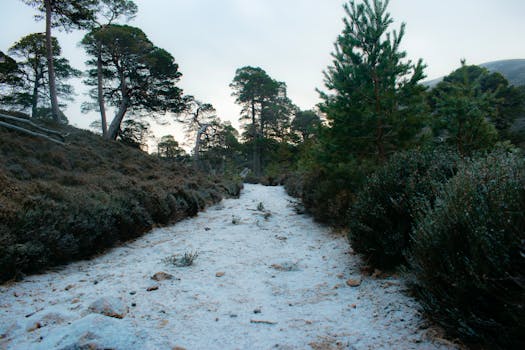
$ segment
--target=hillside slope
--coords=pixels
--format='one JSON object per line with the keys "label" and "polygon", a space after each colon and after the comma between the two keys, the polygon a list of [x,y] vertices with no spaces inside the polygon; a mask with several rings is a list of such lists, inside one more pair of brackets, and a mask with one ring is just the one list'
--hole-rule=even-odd
{"label": "hillside slope", "polygon": [[504,76],[508,80],[511,85],[520,86],[525,85],[525,59],[513,59],[509,60],[503,60],[486,63],[479,65],[486,68],[492,72],[498,72]]}
{"label": "hillside slope", "polygon": [[[508,80],[511,85],[520,86],[525,85],[525,59],[510,59],[508,60],[501,60],[480,64],[479,66],[487,68],[490,72],[497,72],[501,74]],[[423,85],[427,86],[431,88],[433,87],[443,80],[443,76],[435,79],[423,82]]]}
{"label": "hillside slope", "polygon": [[86,257],[99,252],[121,241],[135,237],[155,226],[168,224],[195,214],[207,205],[218,201],[225,195],[239,195],[240,184],[206,176],[175,162],[156,158],[117,142],[107,141],[92,133],[67,126],[59,126],[60,133],[67,134],[65,146],[0,128],[0,282],[27,272],[34,272],[46,267]]}

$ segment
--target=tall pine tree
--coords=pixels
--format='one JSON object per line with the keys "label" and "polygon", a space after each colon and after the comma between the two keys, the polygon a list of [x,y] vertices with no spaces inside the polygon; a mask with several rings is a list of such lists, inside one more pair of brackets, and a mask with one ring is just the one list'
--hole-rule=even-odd
{"label": "tall pine tree", "polygon": [[394,21],[387,11],[389,0],[365,0],[359,4],[352,0],[343,6],[346,13],[343,32],[336,41],[332,64],[325,72],[325,84],[329,92],[320,92],[324,102],[321,106],[322,111],[326,113],[330,128],[325,136],[327,150],[337,162],[350,158],[372,158],[382,161],[393,151],[407,146],[421,130],[423,126],[424,105],[424,88],[417,83],[424,78],[424,65],[420,59],[415,65],[410,60],[406,60],[406,53],[399,48],[405,32],[405,27],[403,23],[398,31],[387,31]]}

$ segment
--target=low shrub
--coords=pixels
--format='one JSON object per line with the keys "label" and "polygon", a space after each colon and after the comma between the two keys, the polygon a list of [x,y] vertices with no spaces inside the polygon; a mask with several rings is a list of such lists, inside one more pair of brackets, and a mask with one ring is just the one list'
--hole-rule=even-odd
{"label": "low shrub", "polygon": [[347,213],[349,207],[353,200],[356,188],[359,188],[366,177],[366,174],[370,172],[371,165],[357,162],[351,162],[347,163],[341,163],[331,166],[313,168],[304,173],[301,177],[302,181],[298,184],[294,185],[296,191],[301,191],[300,198],[306,210],[318,221],[329,224],[338,226],[342,226],[346,225]]}
{"label": "low shrub", "polygon": [[163,259],[162,262],[168,265],[173,265],[177,267],[187,267],[192,266],[195,260],[198,256],[199,255],[198,251],[193,252],[189,251],[187,252],[186,252],[182,255],[174,254]]}
{"label": "low shrub", "polygon": [[205,175],[174,161],[165,161],[115,142],[106,141],[94,134],[67,126],[53,126],[68,134],[66,146],[59,146],[46,141],[0,129],[0,226],[0,282],[29,273],[40,271],[51,266],[92,256],[120,242],[137,237],[155,226],[173,223],[195,214],[206,206],[218,201],[224,196],[238,196],[242,186],[240,180],[233,177],[228,179]]}
{"label": "low shrub", "polygon": [[348,221],[349,225],[349,236],[353,249],[364,255],[370,265],[385,269],[390,269],[405,262],[405,252],[410,244],[410,235],[414,221],[414,211],[423,199],[432,202],[437,190],[437,185],[445,182],[456,173],[458,158],[455,153],[445,150],[438,150],[422,152],[415,150],[398,153],[392,156],[386,164],[370,175],[358,193],[349,211]]}
{"label": "low shrub", "polygon": [[416,276],[415,291],[427,313],[453,335],[461,337],[467,341],[492,348],[511,349],[522,349],[525,342],[525,163],[521,155],[502,152],[496,152],[479,159],[470,161],[461,166],[456,176],[443,186],[433,206],[429,203],[416,217],[410,263]]}

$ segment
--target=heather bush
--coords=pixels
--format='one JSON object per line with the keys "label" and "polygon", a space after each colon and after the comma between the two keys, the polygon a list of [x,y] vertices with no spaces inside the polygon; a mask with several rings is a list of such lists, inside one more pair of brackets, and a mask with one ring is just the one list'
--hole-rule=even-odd
{"label": "heather bush", "polygon": [[373,165],[356,162],[341,163],[331,166],[319,167],[315,167],[307,171],[302,175],[300,184],[294,186],[301,190],[301,199],[307,211],[318,221],[334,225],[341,226],[346,225],[348,209],[353,200],[356,189],[360,187]]}
{"label": "heather bush", "polygon": [[51,266],[89,257],[119,243],[136,237],[157,225],[166,225],[196,214],[207,205],[219,201],[224,195],[238,196],[242,186],[238,179],[206,176],[174,161],[164,161],[116,142],[108,142],[93,134],[63,125],[63,132],[70,134],[65,147],[0,129],[0,236],[0,282],[28,273],[39,271]]}
{"label": "heather bush", "polygon": [[398,153],[391,157],[386,164],[370,175],[358,193],[349,211],[349,237],[355,250],[363,254],[369,263],[377,267],[389,269],[405,262],[405,253],[410,244],[410,235],[414,220],[414,211],[422,200],[433,201],[438,185],[445,182],[454,175],[457,167],[458,158],[453,152],[442,149],[432,151],[420,152],[416,150]]}
{"label": "heather bush", "polygon": [[459,336],[469,342],[480,344],[489,348],[522,349],[525,342],[525,163],[521,155],[498,151],[484,157],[466,162],[458,171],[457,175],[444,185],[432,206],[429,202],[416,217],[410,263],[416,276],[415,291],[427,313],[453,335]]}

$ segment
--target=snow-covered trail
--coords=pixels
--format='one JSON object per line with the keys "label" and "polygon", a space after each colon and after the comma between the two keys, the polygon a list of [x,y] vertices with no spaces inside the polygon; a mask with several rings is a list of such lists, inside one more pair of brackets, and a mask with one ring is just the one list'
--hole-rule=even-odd
{"label": "snow-covered trail", "polygon": [[[246,185],[241,198],[226,200],[193,218],[167,228],[156,229],[147,235],[92,260],[79,262],[42,275],[30,276],[20,283],[0,286],[0,349],[80,349],[90,343],[94,348],[139,349],[419,349],[451,348],[449,344],[434,337],[419,314],[417,304],[401,292],[405,289],[403,281],[395,277],[380,278],[361,275],[359,258],[352,253],[345,238],[314,222],[307,216],[295,214],[292,202],[281,187]],[[199,254],[191,267],[177,267],[162,261],[165,257],[197,250]],[[100,298],[118,318],[100,315],[93,303]],[[156,281],[150,278],[159,271],[172,275],[172,279]],[[266,219],[258,203],[271,215]],[[352,281],[360,285],[351,287]]]}

